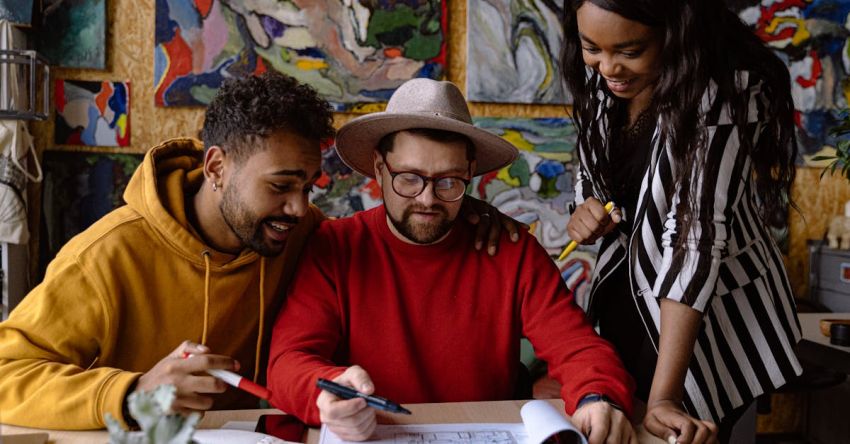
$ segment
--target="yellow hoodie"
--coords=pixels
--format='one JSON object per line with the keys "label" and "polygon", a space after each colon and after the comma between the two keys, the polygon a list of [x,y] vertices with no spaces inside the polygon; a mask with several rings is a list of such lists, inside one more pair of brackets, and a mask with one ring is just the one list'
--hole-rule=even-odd
{"label": "yellow hoodie", "polygon": [[[105,412],[123,421],[122,400],[132,383],[185,340],[205,342],[214,353],[232,356],[240,362],[242,375],[255,380],[257,372],[264,380],[267,344],[259,345],[258,338],[267,336],[305,240],[323,215],[313,206],[290,235],[284,252],[276,258],[263,258],[247,249],[236,258],[213,250],[196,235],[185,215],[185,199],[192,197],[202,183],[202,146],[194,139],[172,139],[150,150],[130,181],[123,197],[128,204],[110,213],[67,243],[49,265],[44,281],[31,292],[0,327],[0,423],[55,429],[93,429],[105,427]],[[257,406],[257,399],[230,387],[227,392],[216,397],[215,409],[248,408]],[[264,313],[263,336],[258,336],[260,313]]]}

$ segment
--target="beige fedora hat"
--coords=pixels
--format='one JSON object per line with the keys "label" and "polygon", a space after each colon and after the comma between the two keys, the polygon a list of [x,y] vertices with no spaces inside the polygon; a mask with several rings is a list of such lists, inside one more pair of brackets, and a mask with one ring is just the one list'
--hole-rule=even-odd
{"label": "beige fedora hat", "polygon": [[509,142],[491,133],[473,126],[466,100],[458,88],[452,82],[418,78],[407,81],[398,88],[389,100],[386,111],[361,116],[342,126],[337,133],[336,148],[341,159],[354,170],[369,177],[374,177],[373,152],[377,149],[379,141],[388,134],[409,129],[438,129],[462,134],[469,138],[475,147],[476,162],[477,166],[473,175],[480,175],[503,167],[514,161],[519,151]]}

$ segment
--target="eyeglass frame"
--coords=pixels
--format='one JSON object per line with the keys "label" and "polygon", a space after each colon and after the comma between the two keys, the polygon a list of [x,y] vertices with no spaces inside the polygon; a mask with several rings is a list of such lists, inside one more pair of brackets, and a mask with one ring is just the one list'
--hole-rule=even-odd
{"label": "eyeglass frame", "polygon": [[[466,190],[471,182],[471,179],[467,179],[459,176],[428,176],[409,171],[393,171],[386,158],[386,153],[380,153],[384,164],[391,177],[391,187],[397,195],[407,198],[415,198],[422,194],[427,187],[430,181],[433,185],[433,193],[436,198],[444,202],[455,202],[462,199],[466,193]],[[407,196],[399,192],[394,185],[395,178],[402,174],[411,174],[418,177],[422,182],[422,186],[419,192],[411,196]],[[439,196],[436,185],[438,181],[444,179],[453,179],[461,181],[464,184],[463,191],[458,197],[452,200],[445,199]],[[471,175],[471,170],[472,162],[468,162],[467,172]]]}

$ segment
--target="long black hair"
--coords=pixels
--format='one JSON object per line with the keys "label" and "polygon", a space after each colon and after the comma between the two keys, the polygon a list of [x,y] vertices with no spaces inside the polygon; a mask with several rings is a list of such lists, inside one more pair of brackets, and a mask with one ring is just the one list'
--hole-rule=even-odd
{"label": "long black hair", "polygon": [[[697,216],[698,203],[691,196],[698,196],[698,178],[705,167],[706,129],[700,122],[700,102],[711,80],[717,84],[717,99],[730,103],[731,117],[738,129],[741,148],[751,155],[756,190],[761,205],[760,212],[763,220],[776,227],[784,226],[790,199],[790,187],[794,179],[797,151],[790,77],[787,67],[721,0],[567,0],[564,23],[565,31],[562,67],[567,85],[574,98],[573,117],[578,129],[579,146],[588,164],[588,173],[606,189],[610,190],[607,175],[607,157],[603,137],[610,139],[611,134],[602,134],[594,118],[600,104],[596,94],[600,87],[610,95],[606,85],[590,84],[582,55],[576,20],[576,10],[586,2],[657,30],[662,39],[661,72],[653,93],[653,104],[659,113],[661,142],[670,144],[677,172],[673,183],[667,186],[668,197],[678,189],[681,197],[676,211],[681,215],[676,246],[681,247]],[[734,73],[743,69],[761,79],[769,101],[766,112],[772,118],[754,146],[746,131],[749,96],[737,91]]]}

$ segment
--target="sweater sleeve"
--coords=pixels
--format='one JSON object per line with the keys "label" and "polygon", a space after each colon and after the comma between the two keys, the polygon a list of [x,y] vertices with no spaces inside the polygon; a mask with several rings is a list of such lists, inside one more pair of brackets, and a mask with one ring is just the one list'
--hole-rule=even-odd
{"label": "sweater sleeve", "polygon": [[625,409],[625,413],[630,416],[632,411],[633,380],[623,366],[617,354],[611,345],[596,334],[582,310],[576,305],[573,297],[562,280],[557,268],[540,245],[531,239],[526,247],[525,260],[522,266],[519,286],[523,334],[530,340],[538,357],[547,362],[549,374],[562,384],[561,394],[568,414],[573,414],[579,401],[587,394],[598,393],[606,395]]}
{"label": "sweater sleeve", "polygon": [[0,323],[0,410],[3,423],[32,427],[59,429],[96,429],[105,427],[104,413],[108,413],[123,422],[122,406],[125,393],[140,374],[104,367],[97,367],[96,362],[104,340],[112,329],[102,295],[73,257],[57,257],[50,266],[45,280],[30,293],[13,312],[7,321]]}
{"label": "sweater sleeve", "polygon": [[299,418],[308,425],[315,426],[320,424],[318,409],[315,404],[320,391],[315,385],[318,378],[332,379],[344,371],[346,367],[339,367],[331,361],[342,338],[343,325],[334,283],[328,262],[334,257],[318,235],[314,235],[305,249],[296,272],[296,277],[290,287],[283,307],[273,327],[267,378],[269,388],[272,393],[272,405]]}
{"label": "sweater sleeve", "polygon": [[[663,257],[661,266],[653,288],[653,296],[679,301],[699,311],[704,311],[714,295],[721,261],[726,252],[735,210],[742,198],[751,174],[751,159],[747,150],[741,148],[738,128],[731,120],[728,104],[717,100],[712,102],[712,91],[708,90],[704,101],[711,104],[704,113],[707,135],[704,167],[692,174],[691,181],[696,184],[695,193],[690,196],[690,201],[695,203],[697,216],[693,228],[686,233],[682,233],[682,217],[676,211],[682,203],[681,188],[677,190],[664,226],[665,230],[662,236]],[[750,99],[746,137],[755,145],[767,119],[763,112],[766,100],[758,83],[747,88]],[[675,246],[680,236],[685,236],[682,249],[677,250]]]}

